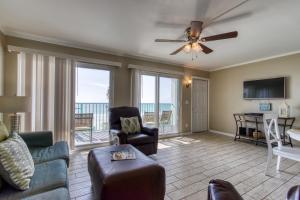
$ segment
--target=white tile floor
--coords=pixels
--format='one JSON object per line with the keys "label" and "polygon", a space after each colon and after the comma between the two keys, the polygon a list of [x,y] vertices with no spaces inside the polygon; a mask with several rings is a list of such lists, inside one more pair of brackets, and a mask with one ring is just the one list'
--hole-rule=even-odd
{"label": "white tile floor", "polygon": [[[270,200],[284,200],[287,192],[289,188],[300,183],[300,163],[289,160],[283,160],[280,173],[275,173],[275,164],[276,160],[274,159],[271,176],[265,176],[264,173],[266,162],[266,147],[244,142],[234,142],[233,138],[209,133],[201,133],[188,136],[165,139],[160,141],[158,155],[150,156],[166,168],[166,194],[165,199],[178,200],[176,199],[196,200],[207,199],[207,188],[209,180],[214,179],[224,179],[232,183],[245,200],[257,200],[261,199]],[[77,152],[71,155],[71,162],[69,170],[70,194],[72,199],[93,199],[93,195],[89,175],[87,171],[87,151]]]}

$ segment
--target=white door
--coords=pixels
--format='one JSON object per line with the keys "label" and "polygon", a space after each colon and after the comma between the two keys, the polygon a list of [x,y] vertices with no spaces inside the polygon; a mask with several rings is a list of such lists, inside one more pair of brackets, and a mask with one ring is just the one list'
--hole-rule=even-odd
{"label": "white door", "polygon": [[192,132],[198,132],[207,131],[208,129],[208,82],[209,81],[205,80],[194,78],[193,77],[192,84]]}

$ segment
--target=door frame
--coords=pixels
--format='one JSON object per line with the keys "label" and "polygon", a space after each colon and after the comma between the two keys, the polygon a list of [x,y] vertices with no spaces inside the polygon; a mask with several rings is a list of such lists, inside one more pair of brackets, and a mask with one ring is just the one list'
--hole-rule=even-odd
{"label": "door frame", "polygon": [[210,123],[210,101],[209,103],[210,99],[210,80],[211,79],[197,76],[192,76],[191,79],[192,77],[191,90],[191,105],[190,109],[192,110],[190,110],[191,116],[191,133],[196,133],[193,130],[193,115],[192,111],[193,107],[193,79],[201,80],[206,81],[207,81],[207,111],[208,115],[207,113],[207,124],[208,122],[207,126],[208,132],[210,129],[209,125]]}
{"label": "door frame", "polygon": [[[154,76],[155,78],[155,85],[156,83],[155,90],[155,96],[156,94],[155,101],[156,101],[155,104],[156,104],[155,108],[155,112],[157,112],[158,114],[158,116],[156,116],[156,122],[158,127],[159,127],[159,104],[160,96],[159,92],[160,82],[160,77],[169,78],[174,78],[178,80],[178,86],[177,90],[178,94],[178,105],[177,112],[178,116],[177,127],[177,133],[171,133],[160,135],[159,133],[159,137],[164,136],[173,135],[177,135],[181,133],[181,124],[182,120],[181,111],[181,103],[182,89],[180,85],[181,79],[181,77],[175,75],[149,71],[140,71],[139,77],[139,81],[141,81],[142,74],[143,75]],[[139,102],[141,105],[141,91],[139,91]]]}
{"label": "door frame", "polygon": [[100,70],[105,70],[110,72],[109,85],[109,96],[110,94],[109,103],[109,107],[113,107],[114,105],[114,68],[107,66],[90,62],[84,62],[75,60],[73,70],[74,70],[72,74],[73,78],[72,85],[72,92],[71,90],[72,96],[72,106],[73,112],[71,112],[71,128],[70,141],[71,149],[85,149],[90,147],[101,146],[105,146],[110,143],[109,142],[97,143],[86,144],[77,146],[75,144],[75,126],[74,128],[75,122],[75,114],[76,94],[76,69],[78,65],[78,63],[85,63],[91,65],[89,66],[84,66],[79,68],[93,69]]}

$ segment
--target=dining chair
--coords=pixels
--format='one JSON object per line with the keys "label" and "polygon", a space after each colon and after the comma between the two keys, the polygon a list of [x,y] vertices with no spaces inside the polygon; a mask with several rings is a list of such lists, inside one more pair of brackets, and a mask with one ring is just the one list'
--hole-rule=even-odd
{"label": "dining chair", "polygon": [[276,167],[277,173],[280,169],[280,166],[281,158],[285,158],[297,161],[300,161],[300,149],[298,148],[287,147],[282,145],[281,137],[280,134],[278,126],[278,117],[274,115],[270,114],[265,114],[264,117],[264,123],[265,135],[267,143],[268,149],[267,165],[265,173],[267,176],[270,168],[273,155],[277,156],[277,163]]}

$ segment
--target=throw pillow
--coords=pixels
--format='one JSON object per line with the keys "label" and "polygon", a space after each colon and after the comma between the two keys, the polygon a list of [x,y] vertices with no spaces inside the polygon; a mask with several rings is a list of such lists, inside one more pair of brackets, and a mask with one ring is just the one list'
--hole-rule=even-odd
{"label": "throw pillow", "polygon": [[20,190],[24,190],[28,189],[32,177],[34,173],[34,163],[31,155],[27,146],[21,137],[17,133],[13,133],[9,138],[4,141],[0,142],[0,176],[9,184],[13,187]]}
{"label": "throw pillow", "polygon": [[138,118],[139,117],[134,117],[126,118],[120,117],[121,124],[122,130],[123,132],[127,134],[131,133],[135,133],[140,132],[141,129],[140,124]]}
{"label": "throw pillow", "polygon": [[9,133],[5,125],[1,120],[0,123],[0,142],[8,138],[9,137]]}

